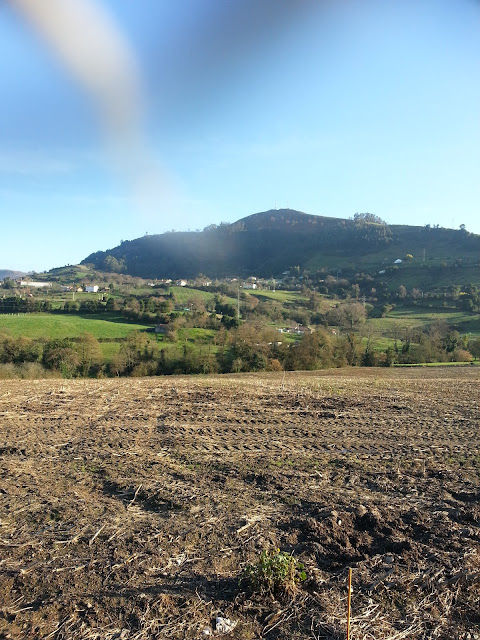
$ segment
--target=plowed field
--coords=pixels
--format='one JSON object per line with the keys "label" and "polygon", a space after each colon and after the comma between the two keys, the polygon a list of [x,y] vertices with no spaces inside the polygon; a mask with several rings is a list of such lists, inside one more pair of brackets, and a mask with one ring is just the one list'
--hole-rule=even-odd
{"label": "plowed field", "polygon": [[[480,371],[475,367],[450,369],[348,369],[309,373],[241,374],[234,376],[88,380],[1,381],[0,395],[0,638],[71,638],[140,640],[146,638],[200,638],[221,636],[218,615],[237,624],[225,637],[241,639],[346,638],[347,571],[352,568],[353,582],[351,639],[480,639]],[[238,580],[245,565],[256,562],[264,549],[288,551],[304,564],[307,577],[293,593],[256,593]]]}

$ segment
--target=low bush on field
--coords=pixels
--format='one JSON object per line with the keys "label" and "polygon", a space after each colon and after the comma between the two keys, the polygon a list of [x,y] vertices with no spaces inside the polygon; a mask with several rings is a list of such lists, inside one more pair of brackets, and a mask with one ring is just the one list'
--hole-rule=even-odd
{"label": "low bush on field", "polygon": [[298,587],[298,584],[306,579],[306,575],[303,564],[297,561],[291,554],[276,549],[269,551],[266,550],[261,553],[259,561],[254,564],[245,566],[240,581],[245,585],[253,592],[264,594],[272,593],[279,594],[292,595]]}

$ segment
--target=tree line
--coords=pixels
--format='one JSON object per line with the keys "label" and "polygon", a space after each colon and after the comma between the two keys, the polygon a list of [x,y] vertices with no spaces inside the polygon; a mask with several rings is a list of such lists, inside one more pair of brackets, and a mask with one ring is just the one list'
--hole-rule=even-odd
{"label": "tree line", "polygon": [[245,322],[231,329],[222,325],[213,338],[193,343],[187,339],[179,340],[175,336],[168,338],[166,343],[159,343],[153,333],[135,331],[122,341],[118,351],[110,361],[105,361],[99,341],[87,332],[74,339],[58,339],[46,340],[12,336],[7,333],[0,333],[0,378],[18,377],[31,378],[54,376],[60,377],[145,376],[183,374],[231,373],[262,371],[307,370],[349,366],[391,366],[396,363],[405,364],[454,361],[467,363],[480,356],[480,338],[469,339],[442,323],[435,323],[425,331],[400,329],[393,335],[394,345],[382,352],[375,350],[373,340],[369,335],[362,337],[358,332],[346,331],[338,335],[327,328],[318,328],[315,332],[307,333],[296,342],[287,342],[277,330],[261,322]]}

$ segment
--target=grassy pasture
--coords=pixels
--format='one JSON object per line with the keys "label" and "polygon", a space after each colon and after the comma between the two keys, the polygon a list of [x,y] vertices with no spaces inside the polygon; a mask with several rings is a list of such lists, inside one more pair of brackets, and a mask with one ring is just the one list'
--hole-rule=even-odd
{"label": "grassy pasture", "polygon": [[402,265],[390,274],[383,275],[381,280],[385,280],[390,290],[394,291],[401,285],[405,286],[407,289],[418,288],[425,290],[437,290],[459,284],[475,283],[478,287],[480,283],[480,268],[475,265],[468,265],[460,268],[448,267],[442,267],[437,261],[426,266],[411,264]]}
{"label": "grassy pasture", "polygon": [[283,304],[294,305],[303,303],[307,301],[307,298],[298,291],[282,290],[255,290],[250,294],[260,299],[277,301]]}
{"label": "grassy pasture", "polygon": [[117,314],[92,314],[92,316],[41,314],[0,315],[0,331],[4,329],[15,337],[23,336],[35,339],[43,338],[50,339],[74,338],[86,332],[90,333],[96,338],[124,338],[133,331],[146,329],[147,325],[126,322],[124,318]]}
{"label": "grassy pasture", "polygon": [[414,306],[398,306],[389,313],[387,317],[381,318],[372,318],[367,320],[367,325],[372,326],[375,332],[381,334],[391,331],[394,326],[400,327],[411,328],[419,327],[423,329],[437,321],[443,321],[455,328],[462,334],[469,333],[473,335],[480,335],[480,319],[478,315],[454,309],[448,309],[442,310],[438,307],[434,309],[429,310],[424,307]]}
{"label": "grassy pasture", "polygon": [[217,333],[216,331],[210,329],[196,328],[190,328],[186,329],[180,329],[178,333],[180,340],[186,340],[190,342],[207,343],[212,343]]}
{"label": "grassy pasture", "polygon": [[[213,292],[190,288],[190,287],[173,286],[169,289],[174,295],[176,304],[185,305],[192,298],[202,299],[205,304],[214,299],[215,293]],[[236,305],[237,303],[237,299],[229,296],[225,296],[228,303]]]}

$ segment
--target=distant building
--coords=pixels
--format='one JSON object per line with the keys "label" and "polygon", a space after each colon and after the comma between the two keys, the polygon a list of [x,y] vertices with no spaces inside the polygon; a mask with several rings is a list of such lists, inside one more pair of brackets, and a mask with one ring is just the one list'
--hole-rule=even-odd
{"label": "distant building", "polygon": [[157,324],[154,329],[155,333],[160,334],[165,334],[167,333],[169,329],[169,325],[167,324]]}
{"label": "distant building", "polygon": [[303,325],[299,324],[294,328],[294,332],[298,334],[309,334],[313,333],[313,331],[310,327]]}
{"label": "distant building", "polygon": [[244,283],[243,288],[246,289],[257,289],[257,285],[256,283],[248,282],[246,283]]}
{"label": "distant building", "polygon": [[313,330],[309,327],[304,325],[298,324],[293,327],[286,327],[282,329],[278,329],[279,332],[284,333],[291,333],[299,335],[309,334],[313,333]]}
{"label": "distant building", "polygon": [[85,292],[92,293],[97,293],[99,289],[99,286],[97,285],[86,285],[84,289]]}
{"label": "distant building", "polygon": [[180,286],[183,287],[187,286],[187,281],[183,280],[177,280],[176,282],[176,286]]}
{"label": "distant building", "polygon": [[401,264],[402,262],[402,260],[400,259],[396,259],[394,262],[394,264]]}
{"label": "distant building", "polygon": [[19,285],[24,287],[41,288],[48,288],[52,287],[52,283],[50,282],[29,281],[21,280],[19,284]]}

